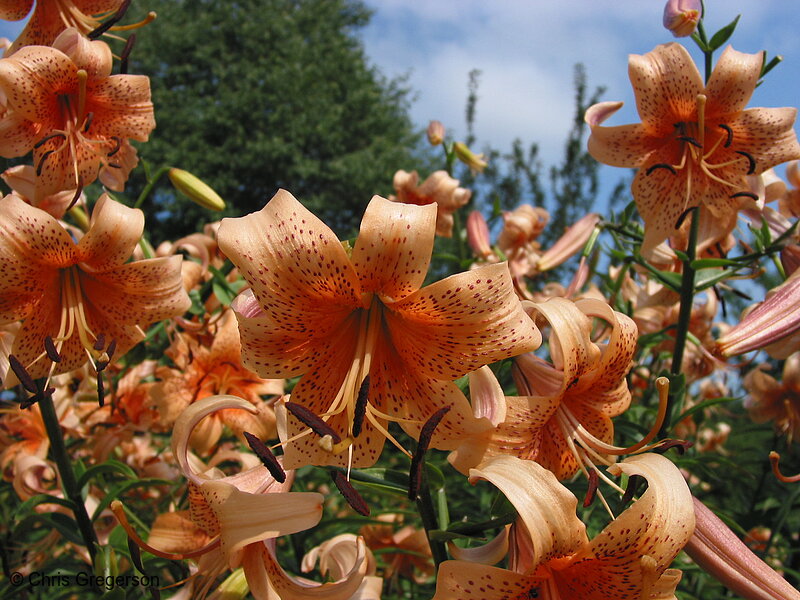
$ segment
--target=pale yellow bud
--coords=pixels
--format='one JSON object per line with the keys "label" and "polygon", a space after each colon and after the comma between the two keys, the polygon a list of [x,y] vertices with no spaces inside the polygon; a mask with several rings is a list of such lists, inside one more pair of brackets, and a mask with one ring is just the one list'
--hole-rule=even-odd
{"label": "pale yellow bud", "polygon": [[181,169],[175,168],[170,168],[168,175],[174,187],[194,202],[199,205],[210,210],[221,211],[225,208],[225,202],[213,189],[193,174]]}
{"label": "pale yellow bud", "polygon": [[456,142],[454,145],[454,150],[458,159],[469,167],[473,171],[482,172],[488,164],[484,159],[484,154],[476,154],[469,149],[463,142]]}

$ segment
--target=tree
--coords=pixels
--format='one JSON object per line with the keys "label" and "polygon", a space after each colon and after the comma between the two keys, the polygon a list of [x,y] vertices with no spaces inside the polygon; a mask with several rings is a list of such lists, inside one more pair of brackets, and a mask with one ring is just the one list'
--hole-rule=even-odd
{"label": "tree", "polygon": [[[388,82],[369,64],[355,32],[367,24],[371,13],[356,0],[143,0],[136,5],[140,11],[155,10],[161,17],[140,32],[131,57],[132,72],[150,75],[158,126],[148,143],[140,146],[140,155],[154,167],[167,164],[189,170],[213,186],[230,205],[229,214],[242,214],[260,209],[279,187],[287,189],[341,234],[349,234],[373,193],[390,193],[393,171],[409,163],[416,140],[407,112],[408,92],[401,81]],[[152,198],[160,229],[157,235],[173,237],[192,231],[209,218],[208,213],[177,197],[164,179]]]}

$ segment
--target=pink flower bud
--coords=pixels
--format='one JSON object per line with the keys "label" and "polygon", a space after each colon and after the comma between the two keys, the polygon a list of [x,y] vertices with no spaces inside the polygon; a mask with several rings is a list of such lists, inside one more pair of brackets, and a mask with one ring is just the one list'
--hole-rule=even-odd
{"label": "pink flower bud", "polygon": [[429,124],[427,130],[427,136],[429,143],[434,147],[443,143],[445,135],[445,127],[440,121],[432,120]]}
{"label": "pink flower bud", "polygon": [[490,233],[486,221],[480,211],[472,211],[469,215],[466,223],[467,237],[467,241],[470,247],[478,258],[486,259],[493,254],[490,243]]}
{"label": "pink flower bud", "polygon": [[691,35],[695,30],[701,17],[701,0],[668,0],[664,11],[663,20],[663,24],[665,28],[672,32],[675,37],[686,37]]}

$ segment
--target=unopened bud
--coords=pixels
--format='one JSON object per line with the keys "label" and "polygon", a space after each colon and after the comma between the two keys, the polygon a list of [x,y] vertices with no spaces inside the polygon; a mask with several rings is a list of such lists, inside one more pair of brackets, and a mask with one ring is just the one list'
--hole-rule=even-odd
{"label": "unopened bud", "polygon": [[664,27],[670,31],[676,37],[686,37],[691,35],[696,29],[700,20],[702,11],[701,0],[668,0],[664,10],[663,21]]}
{"label": "unopened bud", "polygon": [[445,135],[445,127],[440,121],[432,120],[429,124],[427,130],[427,137],[431,146],[436,146],[443,143]]}
{"label": "unopened bud", "polygon": [[170,168],[168,175],[174,187],[193,201],[199,205],[210,210],[221,211],[225,208],[224,200],[209,186],[194,175],[184,170],[176,168]]}
{"label": "unopened bud", "polygon": [[472,211],[468,216],[466,225],[467,235],[467,240],[470,247],[478,258],[486,259],[493,254],[490,243],[490,234],[487,222],[480,211]]}
{"label": "unopened bud", "polygon": [[484,159],[484,154],[474,154],[463,142],[456,142],[454,145],[454,150],[457,158],[472,170],[478,172],[482,172],[488,164]]}

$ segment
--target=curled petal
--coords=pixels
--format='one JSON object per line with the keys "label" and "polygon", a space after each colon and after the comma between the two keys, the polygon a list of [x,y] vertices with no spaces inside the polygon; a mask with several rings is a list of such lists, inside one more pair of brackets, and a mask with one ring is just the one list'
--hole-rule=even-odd
{"label": "curled petal", "polygon": [[469,380],[470,398],[474,413],[476,418],[486,418],[496,427],[506,419],[507,405],[503,390],[494,374],[488,366],[484,366],[477,370],[469,373]]}
{"label": "curled petal", "polygon": [[461,548],[449,541],[448,548],[450,553],[455,559],[490,565],[496,564],[504,558],[508,552],[509,544],[509,531],[510,525],[507,525],[499,534],[486,544],[477,547],[467,548]]}

